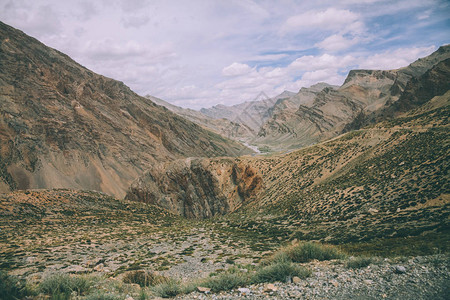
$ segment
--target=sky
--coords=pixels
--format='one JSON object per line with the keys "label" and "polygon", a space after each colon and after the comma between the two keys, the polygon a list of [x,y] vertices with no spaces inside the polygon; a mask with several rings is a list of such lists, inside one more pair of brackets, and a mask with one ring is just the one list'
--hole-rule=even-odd
{"label": "sky", "polygon": [[450,43],[450,0],[322,0],[308,1],[286,0],[41,0],[0,0],[0,21],[19,29],[48,45],[65,53],[84,66],[100,74],[122,81],[140,95],[152,95],[179,106],[198,109],[219,104],[231,105],[252,100],[262,91],[271,97],[288,90],[294,92],[319,82],[341,85],[350,69],[393,69],[406,66],[418,58],[429,55],[440,46]]}

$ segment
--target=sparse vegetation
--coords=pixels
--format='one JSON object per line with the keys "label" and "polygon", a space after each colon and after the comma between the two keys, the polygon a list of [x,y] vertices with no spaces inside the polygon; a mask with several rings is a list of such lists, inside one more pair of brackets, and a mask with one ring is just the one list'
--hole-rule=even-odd
{"label": "sparse vegetation", "polygon": [[168,282],[168,278],[146,270],[134,270],[136,271],[132,271],[128,272],[124,275],[123,282],[128,283],[133,283],[138,284],[142,287],[153,286],[159,284]]}
{"label": "sparse vegetation", "polygon": [[168,280],[167,282],[159,284],[153,287],[152,286],[152,290],[157,296],[165,298],[175,297],[177,295],[183,293],[183,290],[179,281],[175,280],[171,279],[173,280]]}
{"label": "sparse vegetation", "polygon": [[312,260],[319,260],[319,261],[335,259],[342,259],[346,257],[344,253],[335,246],[322,244],[311,242],[299,242],[301,243],[294,244],[284,248],[275,253],[271,260],[277,262],[284,262],[288,261],[300,263],[308,262]]}
{"label": "sparse vegetation", "polygon": [[254,283],[275,282],[276,281],[286,282],[290,282],[292,277],[296,276],[303,279],[311,275],[311,271],[305,267],[294,264],[293,263],[284,261],[285,262],[278,262],[259,268],[253,276],[252,275],[251,281]]}
{"label": "sparse vegetation", "polygon": [[203,286],[210,288],[214,292],[230,290],[237,287],[245,285],[249,283],[248,277],[246,273],[236,272],[226,272],[213,277],[209,278],[202,283]]}
{"label": "sparse vegetation", "polygon": [[29,292],[24,281],[14,276],[9,275],[5,272],[0,270],[0,299],[20,299],[28,294]]}
{"label": "sparse vegetation", "polygon": [[43,293],[49,295],[54,299],[68,299],[73,291],[78,295],[82,295],[89,290],[92,285],[92,279],[84,276],[71,276],[67,274],[53,274],[43,280],[39,286],[39,290]]}
{"label": "sparse vegetation", "polygon": [[361,256],[357,257],[353,257],[349,259],[346,263],[346,267],[349,268],[355,269],[358,268],[363,268],[369,266],[369,265],[374,263],[377,262],[377,258],[375,257],[364,256]]}

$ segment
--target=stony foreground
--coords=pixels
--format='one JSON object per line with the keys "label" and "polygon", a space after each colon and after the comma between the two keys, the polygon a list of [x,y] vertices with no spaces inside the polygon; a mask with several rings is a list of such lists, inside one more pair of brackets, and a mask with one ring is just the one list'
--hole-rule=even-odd
{"label": "stony foreground", "polygon": [[276,283],[272,286],[268,284],[260,284],[217,294],[206,294],[198,292],[176,297],[176,299],[301,299],[438,299],[450,299],[450,258],[444,254],[405,259],[382,259],[366,267],[353,269],[347,267],[345,262],[337,261],[313,262],[306,264],[313,272],[309,278],[289,283]]}

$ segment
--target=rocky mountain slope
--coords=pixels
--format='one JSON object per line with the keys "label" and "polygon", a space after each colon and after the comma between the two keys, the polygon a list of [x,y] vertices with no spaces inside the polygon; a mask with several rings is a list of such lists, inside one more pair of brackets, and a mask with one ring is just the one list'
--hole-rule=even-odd
{"label": "rocky mountain slope", "polygon": [[182,108],[171,104],[161,99],[149,95],[145,97],[157,104],[165,107],[171,111],[201,126],[206,129],[210,130],[227,138],[232,139],[238,141],[247,141],[256,135],[256,132],[254,130],[242,123],[233,122],[225,118],[218,119],[212,118],[206,115],[199,111],[188,109]]}
{"label": "rocky mountain slope", "polygon": [[383,107],[371,112],[363,111],[350,123],[345,126],[344,131],[347,131],[353,129],[358,129],[364,126],[385,120],[391,119],[404,112],[417,107],[428,101],[436,95],[442,95],[450,89],[450,85],[449,81],[450,75],[450,57],[444,60],[439,62],[423,74],[419,76],[411,78],[406,85],[398,100],[394,102],[390,101],[386,103]]}
{"label": "rocky mountain slope", "polygon": [[252,152],[243,146],[204,129],[199,126],[136,94],[122,83],[94,73],[78,64],[67,56],[45,45],[4,23],[0,24],[0,192],[17,189],[65,187],[102,191],[122,198],[129,184],[157,161],[165,161],[194,156],[230,156]]}
{"label": "rocky mountain slope", "polygon": [[205,108],[201,109],[200,112],[214,119],[220,119],[224,118],[236,123],[244,125],[248,127],[254,132],[258,132],[262,125],[271,115],[271,110],[278,101],[294,96],[292,92],[286,91],[275,97],[269,98],[263,91],[252,101],[242,103],[231,106],[221,105],[217,105],[207,109]]}

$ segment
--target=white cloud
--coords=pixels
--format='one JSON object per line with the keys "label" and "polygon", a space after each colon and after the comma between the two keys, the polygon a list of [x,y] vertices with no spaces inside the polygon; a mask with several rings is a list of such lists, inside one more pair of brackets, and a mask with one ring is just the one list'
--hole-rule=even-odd
{"label": "white cloud", "polygon": [[368,56],[360,59],[359,68],[370,69],[394,69],[404,67],[411,63],[419,58],[426,56],[432,53],[436,48],[434,45],[429,47],[422,47],[402,48],[391,51],[387,51]]}
{"label": "white cloud", "polygon": [[308,70],[312,71],[316,70],[333,68],[337,69],[338,68],[342,68],[353,63],[355,58],[349,55],[341,56],[337,56],[328,54],[324,54],[319,56],[313,56],[309,55],[298,58],[287,67],[292,70]]}
{"label": "white cloud", "polygon": [[150,21],[150,17],[147,15],[132,15],[130,16],[129,16],[122,18],[122,21],[125,27],[128,28],[128,27],[137,28],[141,27],[145,25]]}
{"label": "white cloud", "polygon": [[235,62],[230,65],[226,67],[223,68],[222,73],[225,76],[236,76],[248,74],[252,69],[251,67],[246,64],[244,64]]}
{"label": "white cloud", "polygon": [[351,11],[344,9],[337,9],[332,7],[325,10],[317,11],[319,10],[312,10],[288,18],[281,28],[281,33],[286,33],[316,30],[328,30],[336,32],[339,32],[343,30],[347,33],[350,29],[359,31],[359,26],[362,26],[362,23],[358,22],[359,16]]}
{"label": "white cloud", "polygon": [[328,37],[319,43],[314,44],[320,48],[324,49],[324,50],[333,52],[342,50],[346,49],[350,47],[358,42],[358,38],[348,39],[346,38],[341,35],[337,34],[335,34]]}

